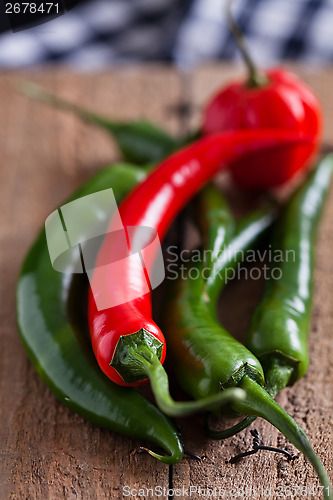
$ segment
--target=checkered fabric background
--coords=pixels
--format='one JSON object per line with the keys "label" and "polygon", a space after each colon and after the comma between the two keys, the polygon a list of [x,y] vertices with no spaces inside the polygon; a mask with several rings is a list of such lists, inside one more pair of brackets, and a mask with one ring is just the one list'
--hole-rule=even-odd
{"label": "checkered fabric background", "polygon": [[[108,64],[136,61],[151,61],[156,60],[173,61],[185,67],[204,60],[238,58],[239,54],[228,29],[222,0],[80,0],[74,8],[53,20],[35,27],[16,32],[8,31],[8,21],[1,14],[0,25],[0,66],[4,68],[26,66],[57,61],[70,64],[84,70],[100,68]],[[235,0],[233,7],[234,16],[246,35],[251,52],[258,63],[265,65],[284,59],[302,60],[311,63],[325,63],[333,60],[333,0]]]}

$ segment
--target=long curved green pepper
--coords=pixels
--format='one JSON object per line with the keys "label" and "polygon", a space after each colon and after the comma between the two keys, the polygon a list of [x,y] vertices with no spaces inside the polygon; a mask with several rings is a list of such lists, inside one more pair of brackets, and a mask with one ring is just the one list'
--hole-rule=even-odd
{"label": "long curved green pepper", "polygon": [[[87,319],[83,318],[79,325],[81,331],[77,331],[77,326],[72,309],[86,310],[84,303],[88,288],[88,282],[80,280],[76,285],[69,268],[66,274],[59,273],[52,268],[46,242],[44,229],[31,248],[24,262],[17,286],[17,312],[20,335],[29,357],[42,379],[61,402],[85,418],[101,426],[132,437],[146,440],[163,448],[169,455],[163,456],[151,451],[146,450],[162,462],[169,464],[177,463],[183,456],[182,444],[173,423],[154,405],[134,389],[121,387],[113,383],[104,376],[97,363],[92,351],[88,331],[85,337],[82,329],[87,323]],[[145,171],[137,167],[122,164],[104,168],[74,194],[68,201],[108,188],[112,188],[117,202],[123,199],[134,186],[146,176]],[[73,308],[71,303],[78,293],[80,298]]]}
{"label": "long curved green pepper", "polygon": [[267,281],[263,297],[253,316],[246,344],[260,360],[264,369],[267,391],[274,395],[287,385],[291,385],[305,374],[309,363],[307,343],[312,311],[314,270],[315,266],[315,248],[318,228],[323,208],[329,189],[333,173],[333,155],[328,155],[311,174],[308,180],[294,195],[285,208],[274,231],[272,243],[272,252],[279,252],[283,259],[273,263],[274,267],[279,271],[280,279],[271,279]]}
{"label": "long curved green pepper", "polygon": [[147,121],[117,122],[104,117],[66,101],[50,93],[38,85],[24,80],[20,85],[21,91],[26,95],[51,106],[72,113],[84,121],[97,126],[111,134],[116,142],[125,160],[140,165],[145,165],[151,163],[156,163],[169,155],[184,144],[184,142],[176,139],[154,124]]}
{"label": "long curved green pepper", "polygon": [[[207,305],[211,302],[205,284],[207,277],[206,274],[202,279],[190,280],[178,280],[168,307],[165,313],[165,331],[169,349],[174,361],[173,365],[179,381],[185,391],[195,398],[209,395],[227,387],[240,387],[246,391],[245,399],[231,404],[231,409],[238,414],[260,416],[268,421],[284,434],[310,461],[317,472],[323,486],[325,498],[329,498],[332,487],[328,476],[321,462],[313,450],[305,433],[285,410],[279,406],[263,387],[264,383],[263,372],[259,361],[247,348],[235,340],[218,322]],[[214,273],[219,266],[219,273],[234,265],[239,253],[239,245],[234,245],[234,252],[223,244],[221,248],[222,252],[218,259],[221,266],[213,265]],[[215,438],[217,434],[213,432],[208,434]],[[204,189],[202,196],[209,196]],[[202,270],[203,266],[201,262],[197,267]]]}
{"label": "long curved green pepper", "polygon": [[[223,339],[221,340],[221,326],[218,321],[214,306],[214,314],[211,313],[213,300],[209,294],[212,289],[207,287],[207,276],[213,268],[222,282],[227,281],[230,269],[237,264],[242,253],[256,242],[258,238],[272,223],[275,217],[274,213],[259,211],[240,221],[235,228],[235,222],[228,216],[229,208],[221,193],[212,186],[207,186],[201,193],[201,219],[206,218],[206,226],[210,228],[209,241],[218,241],[214,252],[205,253],[206,259],[202,258],[201,262],[191,262],[189,267],[185,270],[185,280],[182,276],[170,283],[168,301],[164,311],[163,324],[170,356],[175,360],[174,369],[181,385],[186,392],[198,400],[219,392],[228,387],[236,386],[246,373],[263,386],[265,382],[261,365],[252,353],[223,329]],[[221,221],[230,223],[221,230]]]}
{"label": "long curved green pepper", "polygon": [[[50,94],[34,84],[25,82],[23,88],[25,93],[51,104],[73,112],[82,118],[106,128],[114,134],[119,146],[127,157],[134,158],[138,161],[158,159],[169,154],[179,143],[150,123],[136,122],[125,124],[116,124],[58,98]],[[174,401],[170,394],[168,376],[158,359],[149,359],[152,353],[147,350],[142,356],[138,355],[136,362],[140,364],[150,378],[159,407],[169,416],[183,416],[208,409],[220,408],[243,397],[244,393],[240,388],[233,388],[228,391],[212,395],[200,401]],[[132,357],[128,357],[128,362],[132,365],[137,349],[134,349]],[[124,367],[126,363],[123,359],[122,363]],[[139,157],[142,152],[143,156]]]}
{"label": "long curved green pepper", "polygon": [[[309,363],[307,344],[311,318],[313,287],[315,245],[320,218],[330,185],[333,169],[333,154],[327,156],[309,176],[305,183],[299,187],[285,207],[275,226],[271,248],[272,255],[278,252],[281,258],[273,264],[281,279],[271,279],[267,281],[263,297],[253,316],[245,344],[258,358],[263,366],[266,382],[266,390],[274,398],[277,393],[288,385],[292,385],[305,374]],[[210,435],[220,439],[232,436],[252,423],[256,417],[250,415],[233,427],[218,432],[210,431]],[[214,286],[219,287],[219,281],[213,279]]]}
{"label": "long curved green pepper", "polygon": [[[152,354],[150,349],[145,349],[138,350],[138,345],[134,343],[130,346],[127,344],[124,350],[118,355],[122,357],[122,366],[126,367],[128,365],[128,370],[133,370],[133,363],[149,377],[151,385],[158,407],[167,415],[176,417],[189,415],[201,411],[218,411],[235,401],[244,398],[245,394],[244,391],[238,388],[229,388],[225,391],[216,391],[215,393],[205,394],[193,401],[175,401],[171,396],[169,390],[169,381],[168,376],[165,370],[157,356]],[[234,227],[234,221],[227,203],[220,195],[220,210],[218,216],[218,223],[222,222],[225,229],[223,236],[221,235],[225,241],[229,241]]]}

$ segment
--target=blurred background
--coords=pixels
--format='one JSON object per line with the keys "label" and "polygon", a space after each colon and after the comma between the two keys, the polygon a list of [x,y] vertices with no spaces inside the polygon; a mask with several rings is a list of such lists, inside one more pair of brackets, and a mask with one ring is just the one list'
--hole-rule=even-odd
{"label": "blurred background", "polygon": [[[231,60],[239,58],[239,53],[228,28],[223,0],[72,0],[69,5],[65,0],[59,3],[61,12],[52,19],[44,17],[34,27],[4,12],[6,1],[2,3],[0,19],[0,68],[28,67],[36,64],[55,63],[64,63],[85,71],[103,68],[107,65],[141,61],[156,61],[173,62],[185,68],[204,61],[219,60]],[[232,7],[235,19],[245,34],[254,59],[263,67],[282,60],[300,60],[310,64],[325,65],[333,60],[333,0],[235,0]]]}

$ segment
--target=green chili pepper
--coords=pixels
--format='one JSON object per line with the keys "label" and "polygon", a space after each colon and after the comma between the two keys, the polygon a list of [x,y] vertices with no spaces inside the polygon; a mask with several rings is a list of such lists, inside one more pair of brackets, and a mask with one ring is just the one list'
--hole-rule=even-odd
{"label": "green chili pepper", "polygon": [[[274,262],[275,271],[282,278],[268,280],[262,300],[253,316],[245,345],[261,360],[265,375],[267,392],[273,397],[287,385],[291,385],[305,374],[309,361],[307,342],[310,325],[312,305],[315,242],[321,215],[330,184],[333,168],[333,155],[328,155],[310,175],[304,184],[299,187],[285,207],[275,226],[270,254],[275,255],[278,251],[280,262]],[[220,439],[232,436],[252,423],[257,417],[249,416],[232,427],[218,432],[210,431],[210,435]],[[212,275],[212,282],[218,291],[222,283]]]}
{"label": "green chili pepper", "polygon": [[[162,447],[170,456],[162,456],[150,451],[148,452],[161,461],[170,464],[177,463],[183,456],[182,444],[175,428],[171,421],[150,402],[134,389],[121,387],[108,380],[99,368],[92,350],[88,332],[86,338],[82,333],[76,331],[75,321],[70,319],[72,307],[71,302],[80,288],[80,304],[81,314],[85,314],[88,289],[88,282],[81,279],[78,283],[72,276],[69,268],[67,274],[58,273],[52,268],[46,242],[45,232],[43,229],[29,252],[23,265],[17,288],[17,309],[19,330],[23,343],[32,362],[40,376],[61,402],[85,418],[101,426],[132,437],[146,440]],[[134,186],[145,177],[145,170],[135,167],[122,164],[105,168],[96,175],[75,193],[68,201],[108,188],[112,188],[117,202],[121,201]],[[81,323],[87,326],[87,320],[85,316]]]}
{"label": "green chili pepper", "polygon": [[[228,273],[243,251],[253,244],[274,219],[274,214],[259,211],[238,223],[233,236],[235,224],[226,201],[212,185],[201,191],[201,222],[210,228],[209,241],[215,243],[213,252],[205,253],[201,262],[191,262],[185,274],[186,279],[176,279],[169,288],[169,299],[163,318],[169,354],[176,360],[175,371],[184,390],[196,399],[201,399],[218,392],[222,389],[236,385],[241,380],[245,373],[249,373],[260,384],[264,385],[264,377],[262,368],[258,359],[228,333],[224,331],[223,345],[221,345],[221,327],[217,319],[211,293],[214,287],[208,286],[209,280],[205,275],[213,270],[219,276],[222,283],[227,279],[224,273]],[[194,279],[189,278],[190,269]],[[225,228],[220,228],[222,220]]]}
{"label": "green chili pepper", "polygon": [[298,190],[287,205],[275,228],[272,243],[272,256],[278,251],[281,257],[274,264],[280,278],[268,280],[262,300],[253,317],[246,343],[261,361],[265,372],[267,391],[274,395],[287,385],[291,385],[305,374],[309,363],[307,343],[310,326],[313,294],[313,284],[315,257],[314,253],[318,228],[324,204],[328,193],[333,172],[333,155],[329,155],[319,165],[310,176],[306,183]]}
{"label": "green chili pepper", "polygon": [[[206,287],[207,279],[206,275],[203,279],[189,280],[179,280],[165,314],[165,330],[169,351],[174,359],[174,368],[183,389],[195,398],[207,397],[226,387],[239,387],[245,390],[246,396],[244,400],[231,403],[231,409],[239,414],[263,417],[282,432],[310,461],[316,470],[324,488],[325,498],[329,498],[332,486],[323,465],[313,450],[306,435],[298,425],[274,400],[263,387],[264,383],[263,371],[257,358],[219,325],[217,319],[211,313],[209,292],[215,297],[215,287]],[[211,264],[215,274],[234,265],[241,253],[239,249],[245,250],[254,239],[250,237],[252,233],[246,228],[238,234],[235,239],[245,243],[241,246],[233,241],[225,248],[225,242],[220,242],[222,253]],[[214,438],[218,437],[218,433],[210,432],[209,435]],[[209,192],[205,191],[201,194],[209,199]],[[267,216],[263,227],[267,228]],[[202,270],[202,262],[197,269]],[[258,230],[254,236],[258,237]]]}
{"label": "green chili pepper", "polygon": [[160,161],[177,149],[187,141],[180,141],[170,135],[152,123],[147,121],[116,122],[75,105],[60,98],[48,92],[38,85],[27,81],[23,81],[20,86],[21,90],[28,96],[55,107],[72,113],[88,123],[96,125],[105,130],[112,135],[125,159],[136,164],[143,165]]}

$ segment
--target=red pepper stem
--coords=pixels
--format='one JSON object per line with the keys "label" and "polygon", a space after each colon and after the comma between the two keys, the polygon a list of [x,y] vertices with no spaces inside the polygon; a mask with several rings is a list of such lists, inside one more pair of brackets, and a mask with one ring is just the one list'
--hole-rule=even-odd
{"label": "red pepper stem", "polygon": [[333,487],[323,465],[311,446],[308,438],[304,432],[286,411],[278,405],[272,397],[268,394],[266,390],[248,376],[244,376],[239,385],[246,391],[246,398],[242,401],[237,401],[231,406],[240,413],[262,417],[268,421],[280,431],[298,449],[306,456],[316,471],[323,487],[324,498],[328,500],[332,498]]}
{"label": "red pepper stem", "polygon": [[245,38],[239,26],[234,19],[232,14],[231,9],[232,0],[227,0],[227,16],[229,28],[235,40],[240,51],[244,61],[248,69],[249,76],[246,87],[253,88],[260,87],[266,84],[268,80],[263,75],[259,74],[257,69],[249,53],[246,43]]}
{"label": "red pepper stem", "polygon": [[144,372],[150,379],[151,386],[158,406],[165,414],[175,417],[190,415],[196,412],[210,410],[212,411],[217,410],[222,406],[229,405],[238,401],[245,397],[245,393],[242,389],[236,388],[226,389],[221,392],[196,401],[188,401],[182,402],[174,401],[171,396],[169,390],[169,383],[167,374],[156,354],[147,348],[143,348],[135,349],[129,346],[127,354],[127,366],[134,366]]}

